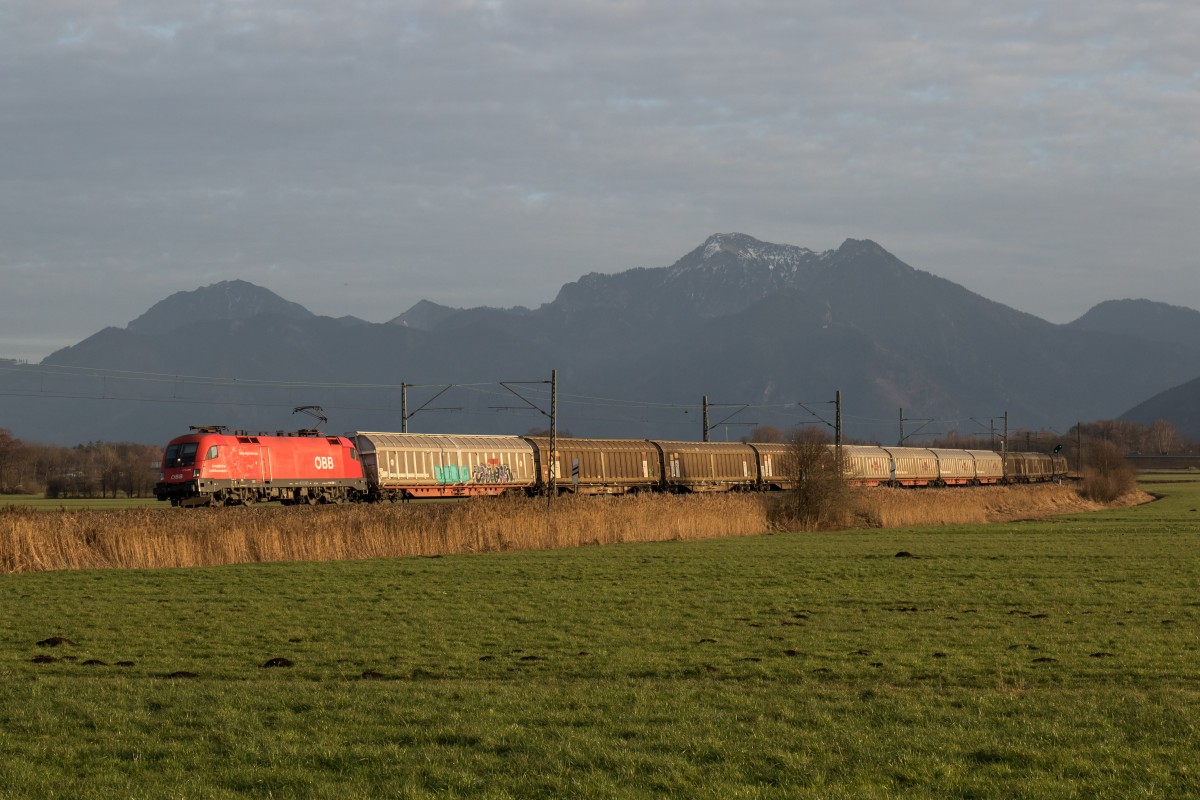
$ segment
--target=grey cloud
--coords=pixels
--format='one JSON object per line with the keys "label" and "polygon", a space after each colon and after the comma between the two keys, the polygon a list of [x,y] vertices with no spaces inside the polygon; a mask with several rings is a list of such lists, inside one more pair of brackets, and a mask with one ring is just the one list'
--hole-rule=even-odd
{"label": "grey cloud", "polygon": [[[286,2],[195,3],[114,1],[11,4],[0,18],[0,227],[0,267],[7,282],[26,279],[23,264],[89,287],[79,298],[33,287],[0,298],[0,338],[73,342],[107,324],[122,324],[169,292],[235,276],[258,282],[321,313],[386,319],[423,297],[448,304],[537,305],[581,273],[670,263],[714,231],[726,229],[823,250],[850,236],[873,238],[913,265],[1035,314],[1063,321],[1112,296],[1147,296],[1200,307],[1200,289],[1189,276],[1200,237],[1189,211],[1198,173],[1200,10],[1186,5],[1069,2],[1017,8],[1008,3],[726,2]],[[39,319],[21,317],[17,296],[48,309]]]}

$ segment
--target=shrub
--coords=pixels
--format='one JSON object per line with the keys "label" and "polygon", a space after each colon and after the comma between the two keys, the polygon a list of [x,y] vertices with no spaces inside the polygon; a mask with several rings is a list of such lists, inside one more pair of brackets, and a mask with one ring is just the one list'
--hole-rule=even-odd
{"label": "shrub", "polygon": [[822,437],[802,434],[793,437],[786,462],[787,473],[794,481],[794,488],[788,492],[776,508],[773,521],[778,526],[790,529],[811,530],[845,527],[852,522],[853,506],[851,490],[844,477],[844,470],[835,448],[822,441]]}
{"label": "shrub", "polygon": [[1116,445],[1106,440],[1098,440],[1088,448],[1081,473],[1080,495],[1088,499],[1102,503],[1109,503],[1136,488],[1136,477],[1134,469],[1122,455]]}

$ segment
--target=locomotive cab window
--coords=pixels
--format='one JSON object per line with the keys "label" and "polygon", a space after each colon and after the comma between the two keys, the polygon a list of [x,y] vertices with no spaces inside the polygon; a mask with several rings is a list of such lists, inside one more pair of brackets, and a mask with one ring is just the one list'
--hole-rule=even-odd
{"label": "locomotive cab window", "polygon": [[194,466],[198,447],[198,443],[194,442],[185,442],[170,445],[166,452],[164,461],[167,466]]}
{"label": "locomotive cab window", "polygon": [[350,457],[352,461],[359,461],[359,454],[356,448],[350,448]]}
{"label": "locomotive cab window", "polygon": [[212,445],[207,451],[205,456],[205,460],[212,460],[218,457],[218,445]]}

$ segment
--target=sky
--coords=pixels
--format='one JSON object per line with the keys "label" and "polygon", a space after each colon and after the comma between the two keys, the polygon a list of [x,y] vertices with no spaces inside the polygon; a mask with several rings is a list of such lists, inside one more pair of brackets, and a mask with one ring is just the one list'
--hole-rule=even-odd
{"label": "sky", "polygon": [[991,2],[984,0],[481,0],[0,0],[0,356],[37,361],[108,326],[124,326],[160,299],[223,280],[246,279],[321,314],[386,322],[422,299],[459,307],[541,305],[582,274],[671,264],[715,233],[737,231],[767,241],[827,251],[848,238],[871,238],[907,263],[1050,322],[1069,322],[1103,299],[1146,298],[1200,309],[1200,3],[1119,1]]}

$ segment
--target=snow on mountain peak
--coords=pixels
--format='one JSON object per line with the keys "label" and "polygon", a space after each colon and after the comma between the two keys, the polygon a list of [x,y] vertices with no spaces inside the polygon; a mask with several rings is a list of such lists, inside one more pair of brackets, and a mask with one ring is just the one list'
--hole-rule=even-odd
{"label": "snow on mountain peak", "polygon": [[791,245],[780,245],[763,242],[747,235],[739,233],[722,233],[710,236],[703,246],[701,263],[707,266],[710,261],[721,254],[726,253],[734,257],[739,265],[744,268],[754,265],[761,265],[772,271],[778,268],[794,272],[802,263],[811,261],[817,254],[807,248]]}

